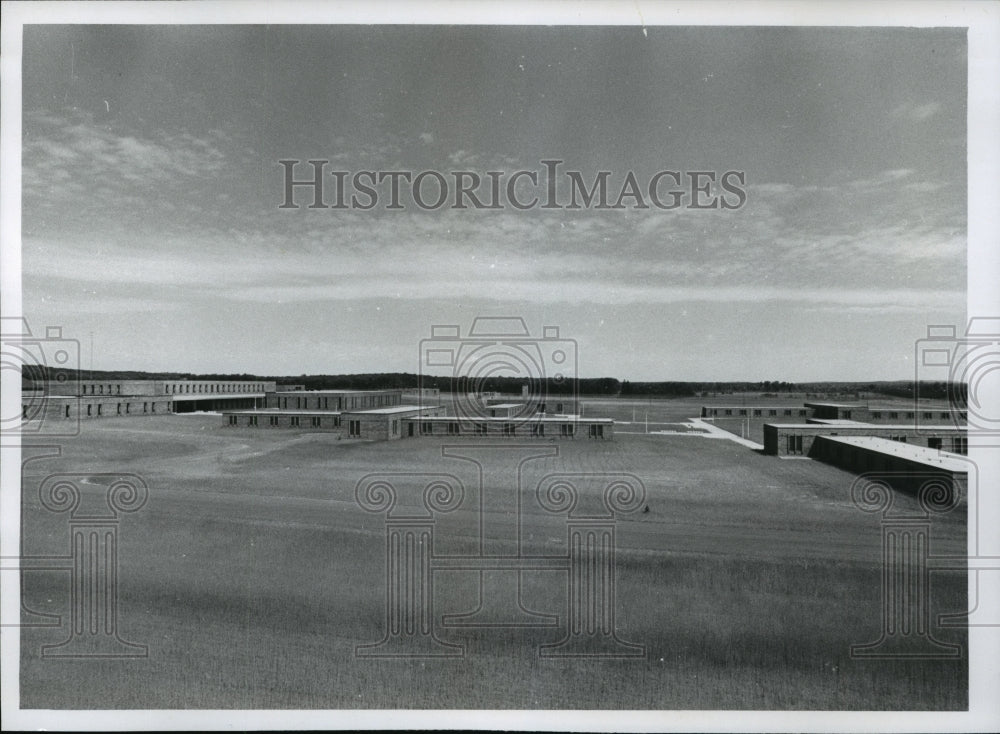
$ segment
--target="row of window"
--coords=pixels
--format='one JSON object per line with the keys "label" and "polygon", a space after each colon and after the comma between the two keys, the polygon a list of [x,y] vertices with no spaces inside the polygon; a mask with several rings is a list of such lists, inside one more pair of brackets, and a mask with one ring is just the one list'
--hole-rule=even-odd
{"label": "row of window", "polygon": [[[260,392],[264,391],[264,385],[256,383],[173,383],[165,385],[164,391],[169,394],[188,393],[223,393],[247,391]],[[92,384],[88,385],[84,384],[82,388],[82,395],[88,394],[88,386],[90,395],[121,395],[121,384]]]}
{"label": "row of window", "polygon": [[[545,424],[532,422],[529,426],[529,435],[539,437],[545,435]],[[503,423],[500,429],[500,433],[505,436],[518,436],[517,424]],[[576,432],[576,427],[572,424],[559,424],[559,435],[565,437],[573,437]],[[592,438],[604,438],[604,426],[600,424],[591,424],[589,434]],[[420,435],[432,435],[434,423],[429,421],[420,421],[419,426]],[[447,422],[447,435],[458,435],[462,432],[459,422]],[[488,431],[488,424],[477,422],[473,424],[473,434],[478,435],[486,435]]]}
{"label": "row of window", "polygon": [[[294,409],[340,410],[349,409],[360,409],[384,407],[392,407],[399,404],[398,397],[389,395],[370,396],[352,397],[348,401],[343,398],[336,398],[332,405],[328,396],[315,396],[315,404],[311,406],[309,396],[291,398],[294,402]],[[275,402],[275,406],[285,410],[289,408],[289,397],[281,397]]]}
{"label": "row of window", "polygon": [[[764,409],[756,408],[752,409],[728,409],[722,409],[725,416],[732,416],[736,410],[736,415],[743,416],[750,414],[754,417],[763,417]],[[782,409],[782,415],[787,416],[807,416],[807,409]],[[948,420],[952,419],[952,413],[943,411],[938,414],[941,420]],[[887,411],[887,416],[891,419],[899,419],[901,411]],[[884,411],[871,411],[872,420],[882,419]],[[926,411],[922,413],[923,420],[932,420],[935,416],[934,412]],[[706,409],[705,413],[718,417],[720,409]],[[846,410],[841,414],[844,419],[852,419],[852,411]],[[905,418],[912,420],[915,416],[914,411],[904,411]],[[775,416],[779,414],[778,409],[767,409],[767,416]],[[960,412],[959,417],[964,421],[967,417],[966,412]]]}
{"label": "row of window", "polygon": [[[752,417],[763,417],[763,409],[737,409],[737,415],[742,416],[748,416],[748,411],[752,411]],[[783,416],[791,416],[795,415],[802,416],[807,416],[808,411],[805,409],[782,409]],[[778,416],[779,412],[778,409],[767,409],[768,416]],[[723,409],[723,416],[729,416],[734,415],[733,409]],[[719,416],[719,409],[710,409],[711,416]]]}
{"label": "row of window", "polygon": [[[95,405],[91,404],[86,404],[86,416],[91,417],[100,417],[104,415],[103,408],[105,404],[99,403]],[[131,414],[132,403],[127,402],[125,403],[117,403],[116,408],[116,415],[122,415]],[[142,413],[156,413],[157,402],[142,402]],[[70,405],[65,405],[63,411],[63,418],[70,418]],[[29,406],[23,406],[22,413],[23,419],[27,420],[29,418],[28,414]]]}
{"label": "row of window", "polygon": [[[952,419],[953,415],[951,412],[942,411],[937,414],[941,420],[947,421]],[[922,414],[922,420],[933,420],[935,416],[933,412],[925,410]],[[898,419],[901,413],[897,411],[888,411],[888,418],[893,419]],[[883,415],[883,411],[872,411],[871,415],[873,419],[881,419]],[[905,414],[905,418],[911,420],[915,417],[915,413],[908,410]],[[961,420],[967,420],[967,413],[963,411],[958,413]]]}
{"label": "row of window", "polygon": [[[97,394],[101,395],[105,394],[109,395],[116,394],[121,394],[121,384],[115,385],[115,392],[113,393],[111,384],[107,384],[107,392],[104,391],[105,385],[100,385],[90,384],[89,386],[91,395]],[[82,389],[82,394],[86,395],[88,386],[85,384]]]}
{"label": "row of window", "polygon": [[165,385],[165,391],[170,394],[201,393],[214,393],[251,392],[264,392],[264,384],[252,383],[172,383]]}
{"label": "row of window", "polygon": [[[317,428],[322,427],[322,417],[318,416],[311,416],[309,426]],[[301,427],[301,416],[291,416],[289,419],[289,425],[293,427]],[[279,416],[268,416],[269,426],[276,427],[280,425],[280,420]],[[258,416],[247,416],[246,426],[258,426]],[[236,427],[239,423],[239,417],[231,414],[228,418],[228,424]],[[340,420],[339,416],[332,416],[332,423],[334,427],[340,427]]]}

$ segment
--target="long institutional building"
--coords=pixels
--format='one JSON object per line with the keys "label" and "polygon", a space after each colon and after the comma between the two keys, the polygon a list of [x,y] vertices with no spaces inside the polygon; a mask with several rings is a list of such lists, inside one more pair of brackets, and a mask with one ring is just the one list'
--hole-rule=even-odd
{"label": "long institutional building", "polygon": [[561,438],[613,439],[614,420],[606,418],[584,418],[561,410],[575,407],[575,402],[553,402],[550,407],[561,412],[546,412],[546,406],[485,397],[473,412],[464,411],[461,417],[447,416],[436,391],[407,395],[419,404],[403,404],[403,390],[306,390],[300,385],[280,385],[271,381],[123,380],[86,380],[61,383],[49,381],[43,388],[22,390],[22,418],[27,429],[37,429],[42,424],[105,418],[153,416],[202,411],[221,412],[225,427],[249,429],[294,429],[330,432],[341,438],[372,440],[391,440],[414,436]]}
{"label": "long institutional building", "polygon": [[879,472],[894,476],[892,482],[902,489],[915,490],[920,482],[932,477],[945,478],[963,488],[967,483],[968,462],[964,457],[968,450],[967,412],[948,408],[908,406],[902,409],[899,404],[877,405],[822,402],[808,402],[798,406],[704,406],[701,411],[702,419],[757,420],[778,419],[789,422],[763,423],[764,454],[782,457],[809,457],[856,473]]}

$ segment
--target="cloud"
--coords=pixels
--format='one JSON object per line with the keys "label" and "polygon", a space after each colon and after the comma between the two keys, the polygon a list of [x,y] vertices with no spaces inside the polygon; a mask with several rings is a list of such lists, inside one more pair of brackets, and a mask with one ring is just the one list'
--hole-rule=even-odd
{"label": "cloud", "polygon": [[929,102],[922,104],[915,104],[909,103],[898,106],[891,112],[892,116],[903,119],[917,122],[921,122],[937,114],[942,108],[940,104],[936,102]]}
{"label": "cloud", "polygon": [[[874,291],[899,296],[877,303],[888,309],[910,307],[925,293],[959,293],[965,286],[965,192],[909,167],[861,173],[836,172],[823,182],[764,181],[747,186],[747,204],[738,210],[435,211],[279,211],[279,199],[260,194],[261,164],[245,146],[218,130],[198,136],[185,132],[116,133],[81,115],[66,120],[35,114],[25,119],[24,272],[36,283],[52,282],[54,288],[101,285],[175,287],[178,299],[196,298],[208,290],[214,299],[263,302],[358,298],[490,297],[505,301],[586,303],[777,300],[866,304]],[[463,148],[448,156],[454,166],[475,167],[480,154]],[[350,152],[386,155],[392,145],[382,141]]]}

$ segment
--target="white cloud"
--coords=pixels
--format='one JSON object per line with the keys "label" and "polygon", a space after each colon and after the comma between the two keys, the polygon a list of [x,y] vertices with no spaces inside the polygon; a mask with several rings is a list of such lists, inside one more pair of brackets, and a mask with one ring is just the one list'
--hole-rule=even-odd
{"label": "white cloud", "polygon": [[923,121],[937,114],[941,109],[941,105],[937,102],[930,102],[922,104],[916,104],[910,103],[901,105],[894,109],[891,114],[895,117],[909,120],[919,122]]}

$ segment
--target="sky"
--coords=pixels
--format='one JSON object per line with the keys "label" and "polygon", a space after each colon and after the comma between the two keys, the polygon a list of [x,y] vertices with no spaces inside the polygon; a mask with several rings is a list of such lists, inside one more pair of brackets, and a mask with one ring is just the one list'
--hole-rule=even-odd
{"label": "sky", "polygon": [[[35,26],[25,28],[23,70],[22,256],[24,313],[33,325],[58,325],[81,342],[83,369],[288,374],[419,371],[422,343],[437,325],[458,325],[465,336],[477,316],[522,316],[533,338],[552,325],[576,350],[578,376],[638,380],[881,380],[913,378],[914,343],[930,324],[963,324],[966,300],[966,39],[964,29],[848,28],[365,26]],[[658,171],[743,171],[747,202],[737,209],[419,209],[308,209],[312,197],[298,190],[299,209],[283,209],[283,159],[322,159],[339,171],[543,171],[541,160],[556,159],[588,180],[609,170],[613,197],[630,171],[642,183]]]}

